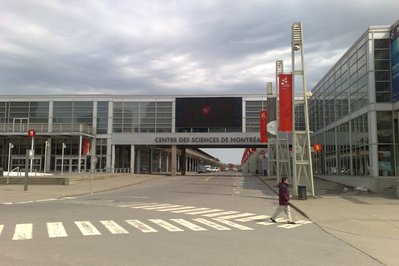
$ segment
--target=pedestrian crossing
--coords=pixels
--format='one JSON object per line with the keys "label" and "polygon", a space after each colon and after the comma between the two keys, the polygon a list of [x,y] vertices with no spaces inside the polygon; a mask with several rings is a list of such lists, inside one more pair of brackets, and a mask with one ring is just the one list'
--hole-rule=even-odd
{"label": "pedestrian crossing", "polygon": [[[94,222],[88,221],[75,221],[72,223],[66,224],[62,222],[47,222],[46,224],[47,234],[49,238],[65,238],[69,236],[68,233],[67,226],[71,227],[72,226],[76,227],[82,236],[96,236],[103,235],[107,233],[115,235],[120,234],[129,234],[137,232],[148,233],[154,233],[162,231],[172,232],[195,231],[207,231],[212,229],[221,230],[231,230],[235,229],[240,230],[255,230],[253,229],[233,222],[225,221],[221,219],[214,219],[214,221],[200,218],[190,220],[178,218],[180,219],[171,219],[167,220],[163,219],[149,219],[145,221],[135,220],[125,220],[121,221],[109,220],[102,220]],[[29,240],[33,239],[35,226],[33,223],[23,223],[21,224],[16,224],[14,228],[13,228],[12,240]],[[12,230],[11,225],[8,229],[5,225],[0,225],[0,240],[7,229]],[[37,224],[36,228],[40,228],[42,226]],[[69,227],[70,231],[76,231]],[[101,225],[99,226],[94,225],[95,223]]]}
{"label": "pedestrian crossing", "polygon": [[[221,209],[214,209],[202,207],[187,206],[170,204],[165,204],[142,202],[139,202],[128,205],[120,205],[117,207],[128,207],[136,209],[150,210],[164,212],[178,213],[192,215],[200,215],[204,217],[211,218],[216,220],[223,221],[224,224],[226,220],[233,220],[237,222],[255,222],[259,225],[264,225],[266,226],[275,224],[269,220],[270,216],[268,215],[260,215],[252,213],[242,213],[238,211],[228,211]],[[295,224],[283,224],[277,225],[277,227],[286,229],[290,229],[298,227],[305,224],[311,223],[311,221],[303,220],[297,220]],[[287,221],[281,218],[276,220],[281,223],[285,223]]]}
{"label": "pedestrian crossing", "polygon": [[[88,221],[75,221],[67,223],[61,222],[47,222],[46,226],[48,238],[52,239],[57,238],[65,238],[69,237],[69,232],[78,232],[84,237],[98,236],[107,234],[118,235],[140,233],[155,233],[163,231],[168,232],[181,232],[188,231],[201,232],[213,230],[220,231],[230,231],[234,230],[249,231],[255,230],[255,228],[237,223],[223,218],[200,218],[184,219],[180,218],[168,219],[163,219],[156,218],[144,220],[129,219],[118,221],[112,220]],[[11,239],[16,241],[21,240],[32,240],[35,235],[35,229],[39,231],[43,226],[40,224],[35,225],[32,223],[23,223],[14,225],[16,227],[0,224],[0,240],[5,238],[8,235],[13,235]],[[258,222],[252,225],[276,225],[281,228],[290,229],[309,223],[309,221],[297,221],[296,225],[286,224],[279,225],[266,221]],[[237,220],[243,222],[252,220],[248,218],[245,220],[242,218]],[[5,234],[6,230],[13,230],[13,232]],[[280,218],[276,220],[282,222],[285,220]]]}

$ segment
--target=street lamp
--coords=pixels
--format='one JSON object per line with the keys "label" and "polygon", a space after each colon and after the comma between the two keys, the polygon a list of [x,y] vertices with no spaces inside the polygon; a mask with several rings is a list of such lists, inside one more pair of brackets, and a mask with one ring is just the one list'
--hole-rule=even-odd
{"label": "street lamp", "polygon": [[7,184],[9,184],[9,179],[11,168],[11,151],[14,147],[15,146],[11,143],[9,143],[8,156],[8,171],[7,180]]}
{"label": "street lamp", "polygon": [[309,118],[307,97],[308,99],[304,59],[304,51],[303,30],[301,21],[292,25],[291,51],[292,67],[292,94],[294,99],[297,86],[295,76],[302,80],[302,89],[304,100],[304,110],[305,130],[297,130],[295,127],[295,100],[293,100],[292,117],[293,123],[292,128],[292,134],[293,164],[292,169],[293,177],[294,195],[299,195],[298,191],[299,185],[304,184],[310,189],[312,196],[314,196],[314,187],[310,139]]}
{"label": "street lamp", "polygon": [[64,151],[66,147],[66,144],[64,143],[62,143],[62,154],[61,169],[61,174],[63,174],[64,160]]}

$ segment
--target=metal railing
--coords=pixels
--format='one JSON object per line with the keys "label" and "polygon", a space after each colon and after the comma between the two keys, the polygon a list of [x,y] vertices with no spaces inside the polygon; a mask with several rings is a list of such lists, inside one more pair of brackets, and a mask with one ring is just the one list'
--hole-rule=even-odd
{"label": "metal railing", "polygon": [[[0,132],[7,133],[23,133],[27,132],[32,129],[39,133],[45,133],[49,132],[49,123],[29,123],[17,124],[7,123],[0,127]],[[79,133],[94,134],[93,126],[85,124],[69,123],[68,124],[62,123],[52,123],[52,132],[70,132]]]}

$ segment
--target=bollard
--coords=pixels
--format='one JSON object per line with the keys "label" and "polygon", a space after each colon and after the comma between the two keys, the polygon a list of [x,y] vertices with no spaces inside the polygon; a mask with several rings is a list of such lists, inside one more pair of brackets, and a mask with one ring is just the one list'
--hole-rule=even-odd
{"label": "bollard", "polygon": [[307,186],[298,186],[298,200],[307,200],[306,187]]}

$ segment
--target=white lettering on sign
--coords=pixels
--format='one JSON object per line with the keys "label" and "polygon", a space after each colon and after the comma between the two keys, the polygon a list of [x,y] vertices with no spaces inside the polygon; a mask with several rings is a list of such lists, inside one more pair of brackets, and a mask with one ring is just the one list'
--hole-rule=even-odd
{"label": "white lettering on sign", "polygon": [[164,143],[177,144],[182,144],[180,143],[189,144],[208,144],[208,143],[212,144],[216,144],[221,143],[226,144],[230,143],[237,144],[256,143],[260,143],[260,138],[258,137],[199,137],[195,136],[197,137],[156,137],[154,140],[155,143],[159,143],[166,144]]}

